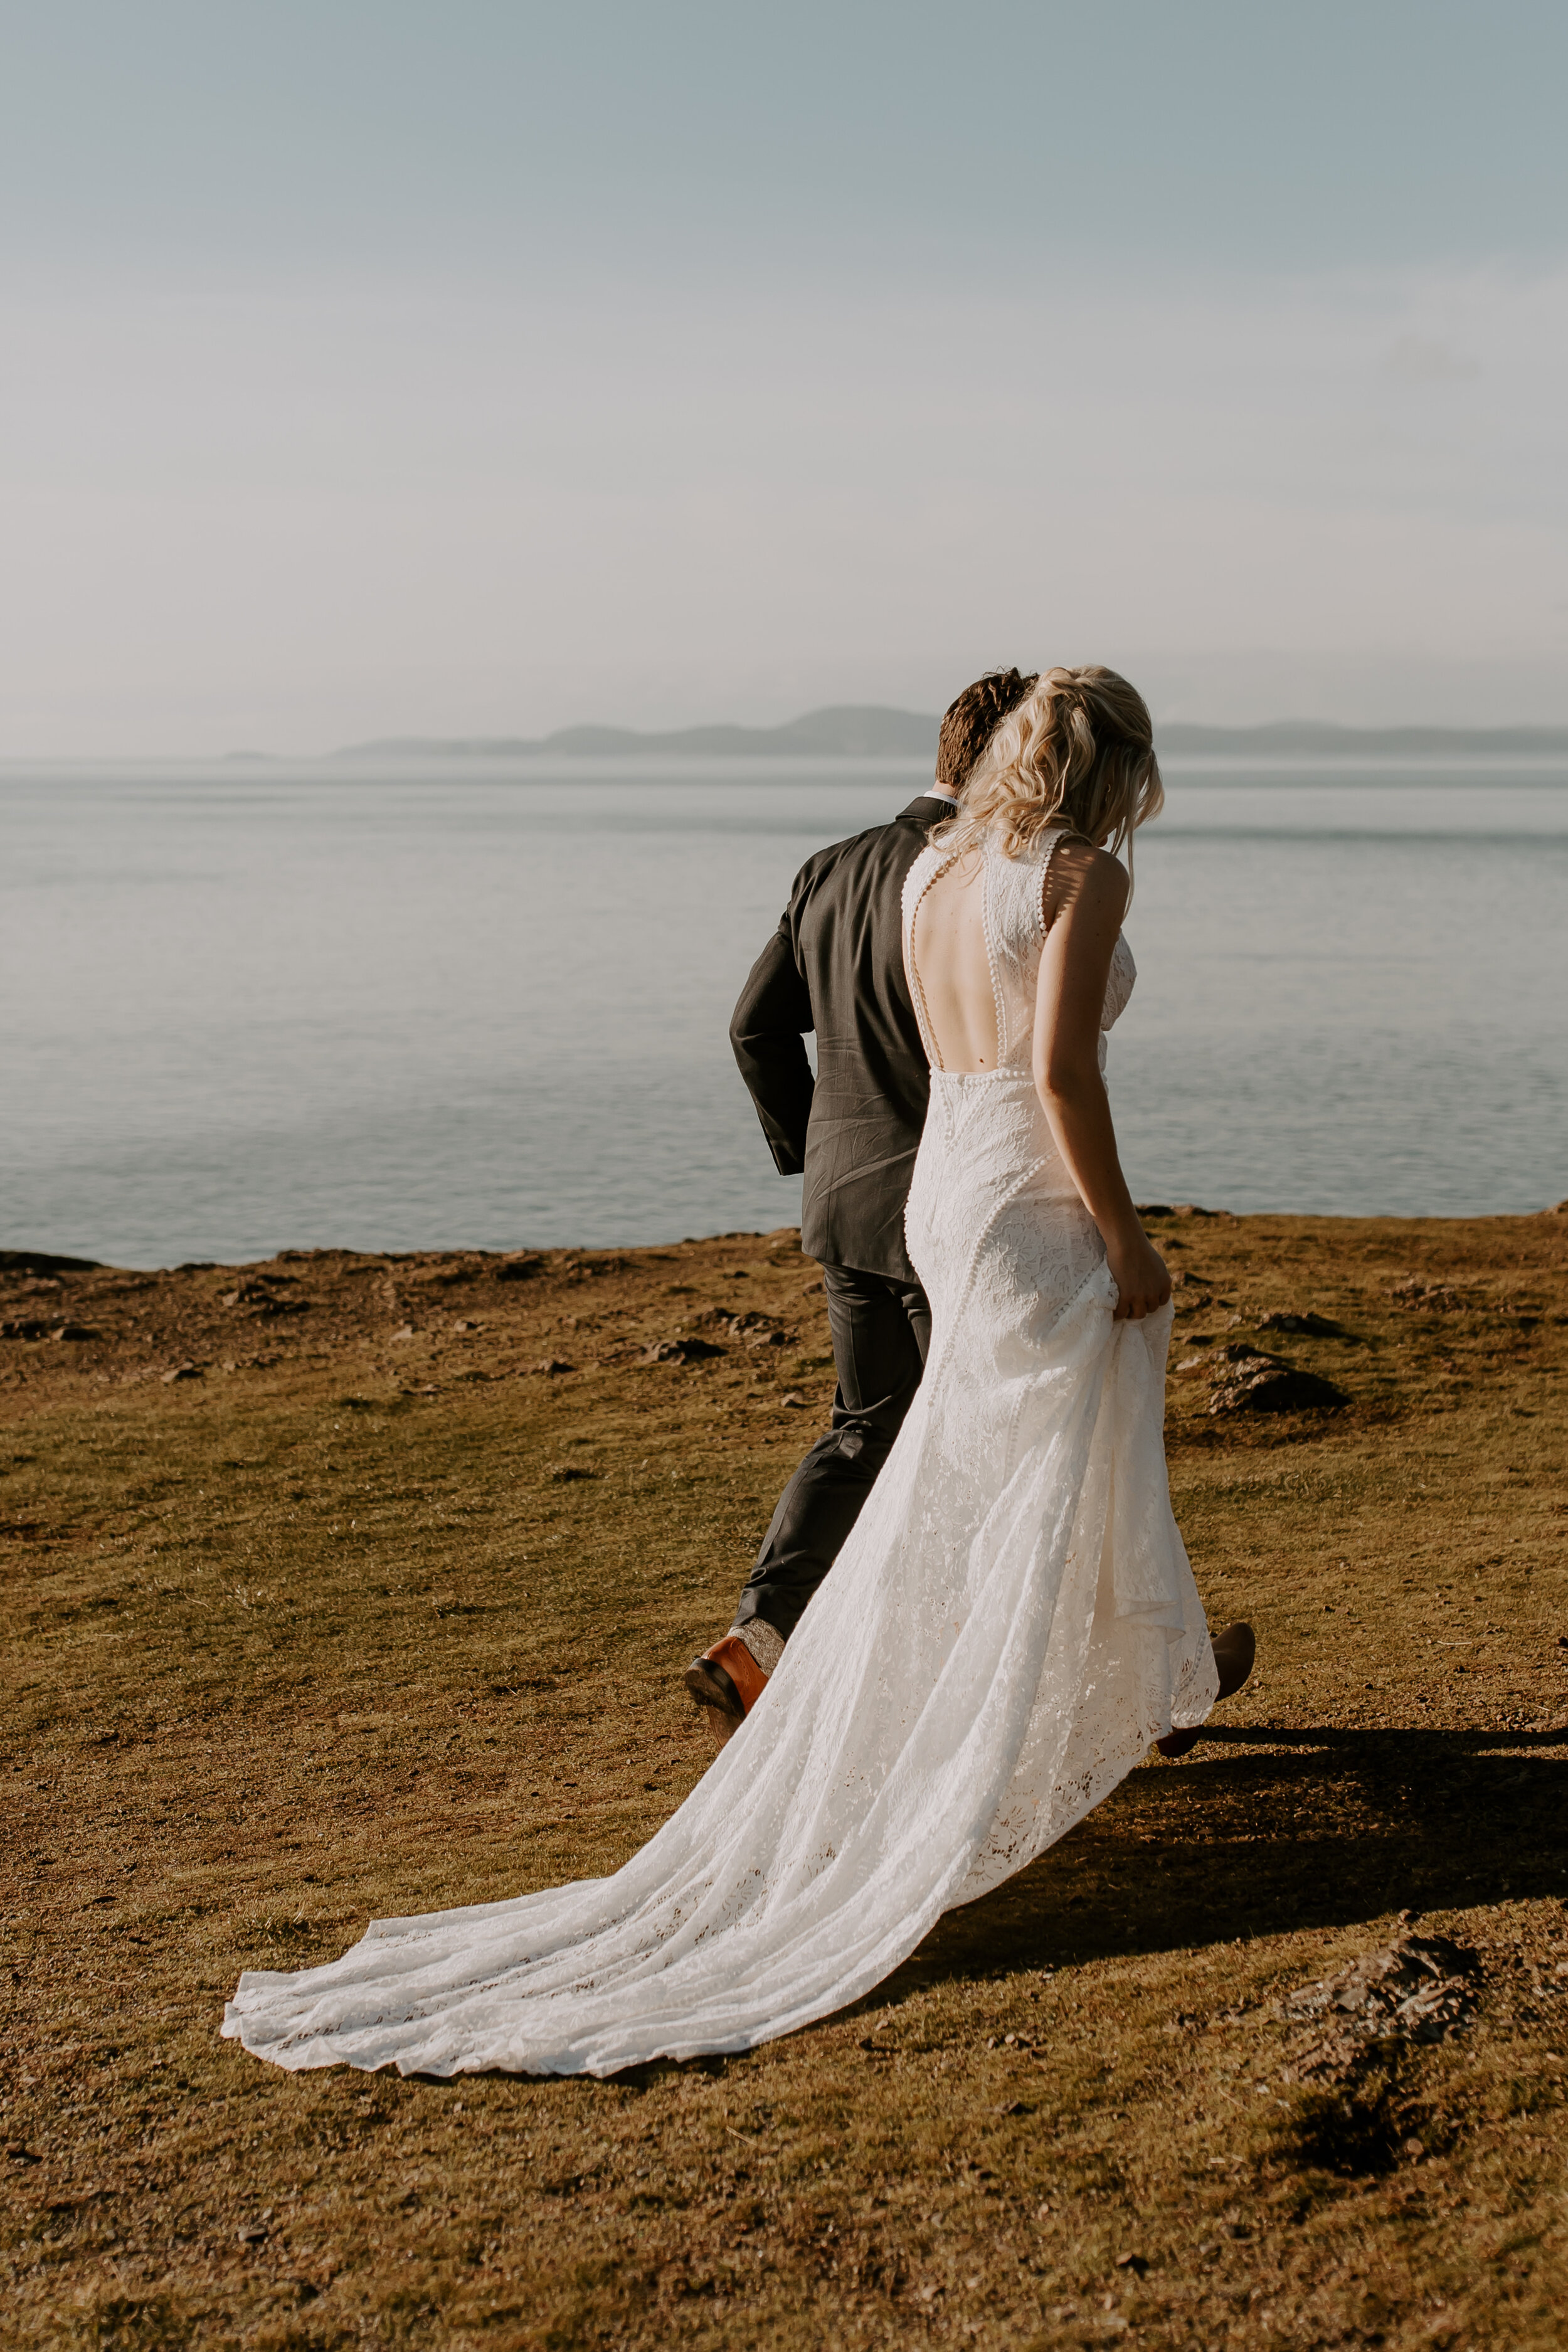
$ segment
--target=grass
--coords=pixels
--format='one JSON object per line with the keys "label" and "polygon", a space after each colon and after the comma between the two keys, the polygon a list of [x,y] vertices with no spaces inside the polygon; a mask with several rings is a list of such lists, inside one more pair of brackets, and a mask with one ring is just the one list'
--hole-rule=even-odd
{"label": "grass", "polygon": [[[1152,1217],[1182,1279],[1169,1441],[1175,1502],[1211,1616],[1258,1626],[1258,1675],[1184,1763],[1151,1759],[1072,1836],[992,1897],[943,1921],[904,1969],[849,2014],[740,2059],[643,2068],[608,2083],[279,2074],[216,2036],[240,1968],[300,1966],[338,1954],[374,1916],[481,1901],[616,1867],[684,1797],[709,1758],[678,1680],[688,1655],[721,1632],[774,1497],[832,1389],[822,1301],[793,1234],[728,1236],[658,1252],[374,1258],[331,1252],[153,1276],[13,1263],[1,1278],[0,1381],[5,1657],[4,2221],[0,2342],[15,2347],[1557,2347],[1565,2299],[1563,2107],[1568,2038],[1563,1768],[1568,1750],[1567,1217],[1420,1223]],[[1405,1909],[1480,1951],[1478,2022],[1436,2047],[1375,2050],[1337,2081],[1302,2080],[1281,1996],[1389,1940]],[[1342,1413],[1210,1417],[1212,1349],[1241,1334],[1339,1383]],[[690,1363],[641,1361],[650,1344],[702,1336],[723,1352]],[[1342,1336],[1260,1331],[1272,1308],[1327,1317]]]}

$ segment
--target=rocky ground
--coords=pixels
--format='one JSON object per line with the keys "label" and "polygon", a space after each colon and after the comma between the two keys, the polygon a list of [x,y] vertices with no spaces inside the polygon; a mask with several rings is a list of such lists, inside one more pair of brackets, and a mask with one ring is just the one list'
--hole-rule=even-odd
{"label": "rocky ground", "polygon": [[1258,1674],[1182,1763],[1151,1759],[1091,1820],[1016,1881],[942,1925],[905,1969],[851,2014],[739,2060],[645,2069],[609,2084],[279,2076],[215,2037],[222,2000],[242,1966],[293,1967],[339,1952],[373,1916],[486,1899],[616,1865],[680,1800],[708,1759],[679,1671],[720,1630],[786,1470],[821,1421],[832,1382],[821,1289],[790,1231],[627,1253],[286,1254],[264,1265],[134,1274],[13,1253],[0,1263],[0,1571],[5,1575],[5,1841],[3,2342],[31,2346],[460,2347],[878,2346],[1555,2347],[1564,2294],[1562,2111],[1568,2058],[1563,1769],[1568,1753],[1568,1216],[1422,1223],[1233,1218],[1150,1209],[1178,1284],[1168,1439],[1176,1506],[1212,1617],[1258,1624]]}

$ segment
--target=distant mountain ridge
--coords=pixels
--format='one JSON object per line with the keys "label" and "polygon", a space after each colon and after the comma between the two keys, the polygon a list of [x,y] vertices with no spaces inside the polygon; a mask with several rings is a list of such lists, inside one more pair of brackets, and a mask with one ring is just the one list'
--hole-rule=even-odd
{"label": "distant mountain ridge", "polygon": [[[389,739],[348,747],[332,756],[341,760],[402,758],[507,759],[522,757],[683,756],[735,758],[886,757],[934,761],[940,719],[886,706],[826,706],[778,727],[761,728],[719,723],[657,732],[588,724],[568,727],[541,738]],[[1325,722],[1289,720],[1259,726],[1228,728],[1178,721],[1156,726],[1157,745],[1163,754],[1284,756],[1568,755],[1568,728],[1452,729],[1436,727],[1347,728]]]}
{"label": "distant mountain ridge", "polygon": [[1162,753],[1247,754],[1264,757],[1317,753],[1331,756],[1465,753],[1568,754],[1568,728],[1458,729],[1425,726],[1355,729],[1326,722],[1284,721],[1252,727],[1225,727],[1177,722],[1155,726],[1157,745]]}
{"label": "distant mountain ridge", "polygon": [[889,707],[848,705],[826,707],[779,726],[763,729],[721,723],[654,732],[589,724],[565,728],[540,739],[395,739],[354,746],[336,755],[341,758],[435,755],[469,757],[655,755],[740,757],[889,756],[934,760],[940,720]]}

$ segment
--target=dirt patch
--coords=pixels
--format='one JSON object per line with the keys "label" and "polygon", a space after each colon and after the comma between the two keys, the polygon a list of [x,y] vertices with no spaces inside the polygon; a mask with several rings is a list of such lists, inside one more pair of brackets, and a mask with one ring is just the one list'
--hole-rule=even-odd
{"label": "dirt patch", "polygon": [[1298,1990],[1283,2006],[1286,2018],[1321,2020],[1323,2032],[1297,2058],[1298,2069],[1306,2072],[1340,2066],[1353,2052],[1356,2044],[1374,2041],[1433,2043],[1473,2021],[1480,1976],[1479,1954],[1447,1938],[1406,1934],[1329,1979]]}

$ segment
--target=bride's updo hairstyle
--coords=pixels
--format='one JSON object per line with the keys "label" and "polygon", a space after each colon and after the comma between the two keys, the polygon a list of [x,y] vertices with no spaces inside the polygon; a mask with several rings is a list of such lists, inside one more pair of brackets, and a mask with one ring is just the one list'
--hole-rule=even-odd
{"label": "bride's updo hairstyle", "polygon": [[1040,674],[1026,697],[1001,719],[970,773],[957,814],[933,826],[930,838],[946,852],[962,851],[991,835],[1009,856],[1025,856],[1047,826],[1066,824],[1073,833],[1116,854],[1130,850],[1132,833],[1163,806],[1163,788],[1153,747],[1151,717],[1144,700],[1125,678],[1105,667],[1053,667]]}

